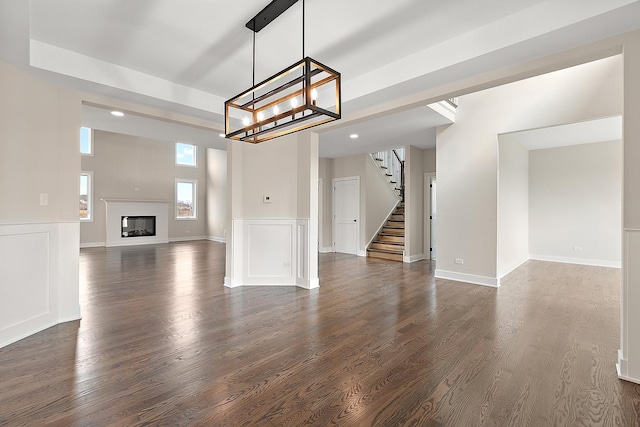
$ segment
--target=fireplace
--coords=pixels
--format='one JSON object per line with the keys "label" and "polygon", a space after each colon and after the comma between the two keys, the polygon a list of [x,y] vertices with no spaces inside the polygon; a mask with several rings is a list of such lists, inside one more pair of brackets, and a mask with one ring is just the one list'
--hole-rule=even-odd
{"label": "fireplace", "polygon": [[140,200],[118,199],[101,199],[106,205],[106,236],[105,247],[167,243],[169,242],[168,233],[169,203],[161,200]]}
{"label": "fireplace", "polygon": [[124,238],[156,236],[156,216],[121,216],[121,236]]}

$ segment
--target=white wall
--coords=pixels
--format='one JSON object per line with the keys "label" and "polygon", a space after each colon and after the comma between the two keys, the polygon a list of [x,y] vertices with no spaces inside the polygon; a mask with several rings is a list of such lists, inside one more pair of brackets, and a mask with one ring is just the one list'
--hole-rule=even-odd
{"label": "white wall", "polygon": [[405,147],[405,253],[404,262],[418,261],[424,258],[424,231],[423,233],[424,219],[423,211],[424,205],[424,154],[422,149],[410,145]]}
{"label": "white wall", "polygon": [[621,259],[622,183],[622,141],[614,141],[530,151],[529,179],[530,227],[530,257],[534,259],[619,267]]}
{"label": "white wall", "polygon": [[[423,149],[423,168],[425,173],[436,173],[436,151],[435,147],[430,149]],[[434,131],[434,141],[435,139],[435,129]]]}
{"label": "white wall", "polygon": [[[243,206],[245,218],[284,218],[295,219],[297,215],[297,142],[286,137],[281,137],[264,143],[252,145],[245,143],[243,169],[245,173],[243,189]],[[263,196],[268,196],[272,199],[270,204],[263,203]]]}
{"label": "white wall", "polygon": [[207,169],[206,196],[206,234],[209,239],[222,242],[226,241],[227,229],[226,231],[227,215],[227,158],[226,151],[213,149],[206,149],[207,159],[206,165]]}
{"label": "white wall", "polygon": [[[79,132],[81,120],[81,101],[78,94],[56,87],[12,66],[0,62],[0,171],[0,347],[61,322],[80,318],[79,295],[79,243],[78,204],[80,161],[79,148]],[[47,202],[41,203],[44,194]]]}
{"label": "white wall", "polygon": [[[622,92],[622,59],[617,56],[460,97],[455,124],[439,129],[437,137],[438,212],[438,260],[436,276],[495,286],[499,284],[497,266],[498,147],[497,135],[501,133],[580,121],[621,114]],[[454,259],[464,259],[463,264],[456,264]]]}
{"label": "white wall", "polygon": [[[161,200],[169,203],[169,240],[205,239],[206,235],[207,156],[205,147],[197,147],[197,167],[180,166],[175,164],[175,143],[166,142],[98,130],[93,130],[94,156],[82,156],[81,165],[83,171],[92,171],[94,194],[93,200],[94,220],[90,222],[82,222],[80,226],[81,245],[97,246],[105,243],[105,205],[100,199]],[[197,180],[197,191],[198,195],[196,203],[197,219],[179,220],[175,219],[175,183],[177,178]]]}
{"label": "white wall", "polygon": [[322,185],[319,189],[322,194],[322,208],[320,214],[320,223],[319,248],[320,252],[332,252],[332,208],[333,210],[332,201],[333,158],[319,158],[319,179]]}
{"label": "white wall", "polygon": [[510,272],[529,259],[529,151],[518,142],[499,142],[498,198],[498,222],[497,263],[498,277],[502,277]]}

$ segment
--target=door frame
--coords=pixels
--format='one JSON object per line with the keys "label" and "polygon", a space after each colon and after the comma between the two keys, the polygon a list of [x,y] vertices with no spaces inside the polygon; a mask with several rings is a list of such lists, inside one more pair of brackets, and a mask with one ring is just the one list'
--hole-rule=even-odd
{"label": "door frame", "polygon": [[[423,212],[423,246],[425,254],[425,259],[432,260],[431,231],[431,180],[436,177],[436,172],[428,172],[424,174],[424,192],[423,197],[424,201]],[[431,250],[426,251],[426,247]]]}
{"label": "door frame", "polygon": [[324,178],[318,178],[318,240],[317,238],[318,246],[318,252],[322,252],[322,245],[324,242],[323,236],[324,210]]}
{"label": "door frame", "polygon": [[336,216],[336,199],[335,195],[337,182],[349,181],[356,180],[357,196],[358,201],[357,206],[357,213],[356,220],[357,218],[356,237],[356,255],[361,256],[360,244],[361,212],[361,199],[360,176],[351,176],[353,177],[333,178],[332,181],[332,243],[331,247],[333,252],[335,253],[336,222],[335,220]]}

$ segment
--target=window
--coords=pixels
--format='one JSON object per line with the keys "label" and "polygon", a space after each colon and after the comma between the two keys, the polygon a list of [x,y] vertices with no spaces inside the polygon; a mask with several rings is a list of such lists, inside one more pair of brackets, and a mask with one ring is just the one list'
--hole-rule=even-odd
{"label": "window", "polygon": [[176,145],[176,164],[186,166],[190,166],[197,167],[196,158],[196,146],[189,144],[181,143],[177,142]]}
{"label": "window", "polygon": [[196,219],[196,210],[197,188],[197,181],[180,179],[181,180],[176,180],[176,219]]}
{"label": "window", "polygon": [[81,127],[80,132],[80,153],[84,155],[93,155],[92,144],[92,129],[84,127]]}
{"label": "window", "polygon": [[81,172],[80,177],[79,211],[79,217],[81,221],[93,221],[92,208],[92,184],[93,172]]}

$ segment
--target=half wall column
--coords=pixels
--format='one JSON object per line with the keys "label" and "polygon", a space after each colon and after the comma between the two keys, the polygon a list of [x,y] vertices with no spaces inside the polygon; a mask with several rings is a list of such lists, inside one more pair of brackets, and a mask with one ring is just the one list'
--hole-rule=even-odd
{"label": "half wall column", "polygon": [[228,229],[225,287],[247,286],[295,286],[311,289],[319,286],[318,275],[318,135],[311,132],[301,132],[256,144],[250,144],[231,140],[227,143]]}
{"label": "half wall column", "polygon": [[624,48],[624,98],[623,121],[624,164],[623,181],[623,251],[622,269],[623,277],[621,299],[621,347],[619,351],[618,373],[620,378],[640,384],[640,309],[640,261],[640,201],[640,168],[640,123],[637,119],[640,115],[640,51],[640,32],[635,32],[626,37]]}

